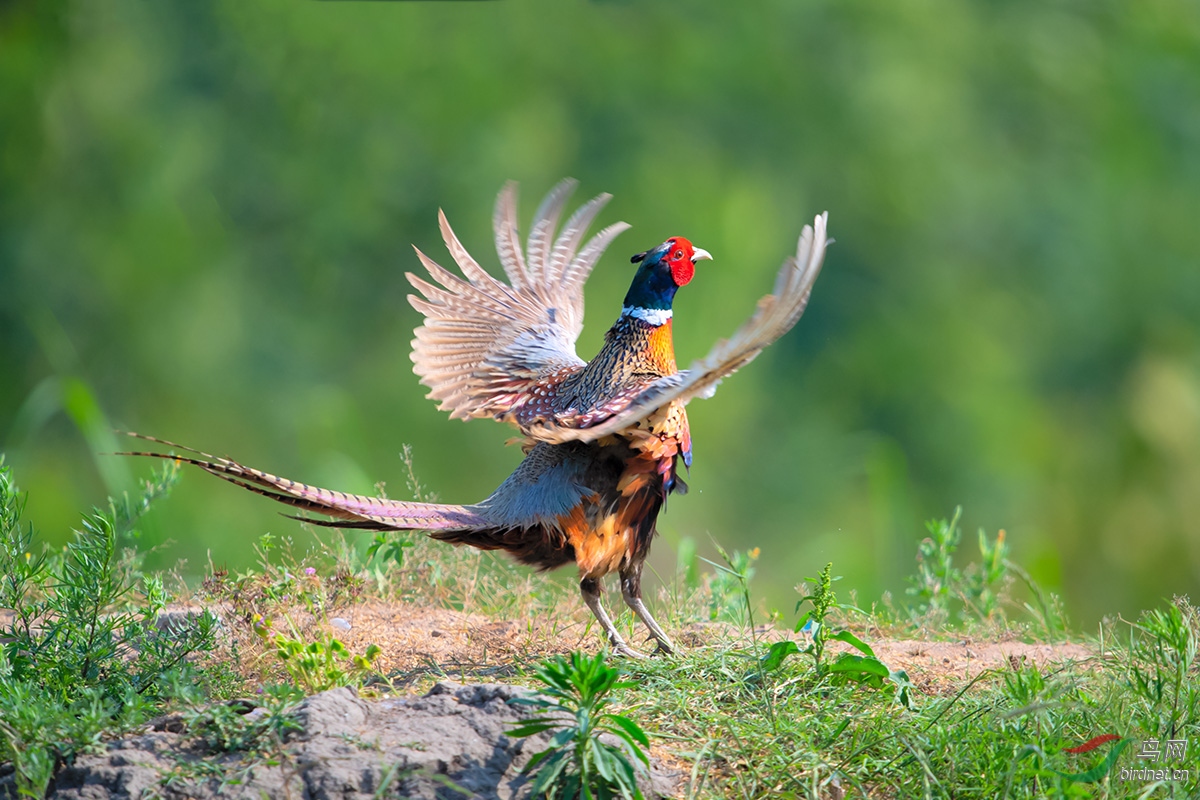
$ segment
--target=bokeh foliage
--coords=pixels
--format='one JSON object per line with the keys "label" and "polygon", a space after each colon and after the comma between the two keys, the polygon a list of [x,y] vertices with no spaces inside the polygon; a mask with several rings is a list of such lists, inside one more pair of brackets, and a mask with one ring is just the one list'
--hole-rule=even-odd
{"label": "bokeh foliage", "polygon": [[[492,197],[506,179],[521,180],[526,223],[540,194],[565,174],[581,179],[583,193],[616,195],[603,219],[633,222],[592,277],[581,354],[593,353],[632,273],[624,256],[681,233],[716,255],[677,300],[676,343],[684,364],[745,317],[811,215],[828,208],[835,243],[807,314],[794,332],[691,412],[697,452],[690,496],[672,502],[660,525],[668,544],[684,536],[763,548],[758,585],[782,608],[798,578],[830,559],[865,594],[902,585],[924,519],[964,504],[967,527],[1007,528],[1016,558],[1064,594],[1077,619],[1136,609],[1200,583],[1200,6],[1184,0],[960,2],[609,2],[510,0],[495,2],[9,2],[0,5],[0,437],[45,530],[66,529],[74,510],[124,488],[147,467],[96,454],[117,449],[112,425],[163,435],[304,480],[360,493],[391,477],[393,496],[403,496],[399,447],[412,442],[420,478],[448,501],[482,498],[520,458],[498,425],[450,422],[422,397],[407,354],[417,316],[405,301],[412,243],[446,263],[434,222],[440,205],[479,260],[494,266],[489,227]],[[157,556],[245,564],[261,531],[301,533],[264,501],[195,475],[157,513],[155,536],[176,542]],[[670,547],[658,545],[656,563],[671,566]]]}

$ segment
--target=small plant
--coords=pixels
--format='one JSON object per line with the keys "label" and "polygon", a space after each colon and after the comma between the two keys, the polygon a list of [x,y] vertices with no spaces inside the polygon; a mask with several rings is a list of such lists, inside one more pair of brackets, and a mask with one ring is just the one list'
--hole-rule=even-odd
{"label": "small plant", "polygon": [[1003,591],[1010,579],[1009,574],[1011,563],[1008,558],[1009,548],[1006,542],[1006,532],[1002,529],[998,531],[995,539],[990,539],[982,528],[976,533],[981,559],[977,566],[973,564],[966,574],[966,589],[963,602],[981,619],[991,618],[999,609],[999,602]]}
{"label": "small plant", "polygon": [[[303,690],[293,685],[274,683],[263,685],[260,703],[252,704],[242,700],[207,705],[193,686],[177,685],[177,698],[185,704],[183,719],[189,731],[201,737],[212,750],[223,752],[272,752],[281,746],[288,731],[301,729],[294,715],[295,706],[305,697]],[[256,709],[262,713],[251,714]]]}
{"label": "small plant", "polygon": [[411,538],[395,531],[384,531],[376,533],[372,542],[366,550],[367,560],[369,561],[381,553],[384,562],[393,562],[397,569],[403,568],[405,551],[415,545]]}
{"label": "small plant", "polygon": [[1154,609],[1143,613],[1137,624],[1131,626],[1127,680],[1139,702],[1135,708],[1144,729],[1153,735],[1171,739],[1182,738],[1185,730],[1200,717],[1200,635],[1200,612],[1185,597],[1178,597],[1163,609]]}
{"label": "small plant", "polygon": [[134,526],[153,501],[167,493],[177,479],[177,468],[170,464],[148,481],[140,498],[133,502],[126,495],[83,519],[82,529],[61,553],[35,552],[33,527],[20,525],[24,500],[0,458],[0,608],[12,610],[12,618],[0,626],[0,761],[13,762],[19,792],[24,796],[42,797],[57,762],[98,744],[101,732],[109,728],[124,729],[142,722],[167,696],[166,675],[193,672],[187,657],[214,648],[215,618],[206,612],[187,624],[161,630],[157,620],[168,599],[160,579],[141,575],[136,556],[120,548],[122,539],[134,536]]}
{"label": "small plant", "polygon": [[[539,716],[517,723],[509,736],[524,737],[556,730],[547,748],[534,755],[524,770],[536,773],[532,795],[557,800],[624,798],[642,800],[629,754],[647,766],[649,761],[642,748],[649,746],[648,737],[638,725],[627,717],[606,712],[612,691],[633,685],[619,682],[621,671],[605,665],[603,653],[592,658],[577,651],[572,653],[569,661],[560,656],[542,663],[535,673],[546,686],[537,696],[513,699],[511,703],[528,705],[538,710]],[[624,744],[624,750],[598,738],[605,733],[618,737]]]}
{"label": "small plant", "polygon": [[718,552],[726,563],[724,566],[703,558],[700,559],[717,568],[717,572],[712,575],[709,587],[709,619],[713,621],[722,620],[742,624],[746,622],[751,611],[749,605],[748,584],[755,571],[752,565],[760,555],[760,548],[753,548],[745,552],[735,550],[731,555],[717,544]]}
{"label": "small plant", "polygon": [[279,633],[271,638],[269,621],[261,620],[254,628],[262,638],[269,639],[274,646],[276,655],[293,681],[309,693],[315,693],[335,688],[359,683],[370,673],[372,664],[382,651],[376,644],[370,644],[362,655],[352,654],[341,641],[329,634],[319,640],[305,643],[298,635],[289,637]]}
{"label": "small plant", "polygon": [[[1009,552],[1005,531],[1000,530],[993,540],[980,528],[977,537],[980,561],[959,569],[953,561],[963,538],[959,523],[963,511],[959,505],[950,519],[930,520],[925,523],[930,536],[919,542],[916,558],[918,572],[909,579],[908,594],[918,599],[915,615],[933,623],[949,620],[952,602],[961,603],[960,614],[964,620],[974,618],[983,621],[992,619],[1000,613],[1000,601],[1012,579],[1011,572],[1032,583],[1008,558]],[[1037,594],[1041,591],[1031,584],[1031,589]]]}
{"label": "small plant", "polygon": [[1006,693],[1018,711],[1040,705],[1044,703],[1047,687],[1045,677],[1037,666],[1021,664],[1003,672],[1003,679]]}
{"label": "small plant", "polygon": [[[847,630],[831,635],[826,624],[827,613],[832,609],[843,609],[850,608],[838,604],[832,586],[833,582],[841,579],[841,577],[831,577],[832,564],[828,562],[816,578],[806,577],[805,582],[812,585],[813,589],[803,595],[795,607],[798,614],[806,601],[812,607],[799,617],[794,628],[794,632],[808,631],[811,636],[811,643],[804,651],[812,656],[817,674],[823,674],[825,667],[823,659],[826,645],[831,638],[846,641]],[[800,588],[805,588],[806,584],[802,584]]]}
{"label": "small plant", "polygon": [[811,635],[811,643],[802,650],[793,640],[782,640],[772,644],[765,655],[760,658],[758,668],[748,673],[746,677],[750,682],[758,682],[766,675],[778,670],[790,654],[806,653],[814,658],[814,666],[818,676],[824,674],[826,666],[823,659],[825,647],[830,637],[824,619],[831,608],[839,608],[831,584],[841,577],[831,577],[832,563],[825,567],[817,578],[805,578],[805,582],[813,583],[814,589],[809,593],[803,583],[799,588],[804,594],[795,607],[798,614],[805,602],[809,602],[813,607],[799,618],[793,632]]}
{"label": "small plant", "polygon": [[[292,541],[290,537],[279,538],[269,532],[260,536],[256,549],[259,556],[259,570],[251,570],[236,577],[236,586],[245,594],[258,595],[258,599],[268,604],[288,606],[301,605],[312,614],[320,617],[337,598],[336,591],[332,597],[323,582],[316,577],[316,569],[311,567],[303,568],[292,555]],[[280,563],[272,563],[272,550],[278,551]]]}
{"label": "small plant", "polygon": [[1023,582],[1033,596],[1034,603],[1024,602],[1023,606],[1041,628],[1044,636],[1049,640],[1056,640],[1064,637],[1068,629],[1068,620],[1064,605],[1060,596],[1052,592],[1046,592],[1023,568],[1011,562],[1006,562],[1007,568]]}
{"label": "small plant", "polygon": [[948,612],[948,605],[952,595],[952,589],[961,582],[961,573],[953,564],[953,557],[961,541],[961,530],[958,525],[962,510],[959,505],[950,520],[930,520],[925,524],[930,536],[918,543],[917,560],[917,573],[910,581],[909,595],[917,598],[920,604],[919,611],[944,619]]}
{"label": "small plant", "polygon": [[[832,630],[827,618],[831,610],[862,612],[856,607],[838,603],[832,586],[841,576],[832,576],[832,563],[827,563],[817,577],[808,577],[800,587],[805,593],[795,607],[798,614],[806,602],[812,607],[799,617],[794,628],[795,633],[808,632],[812,641],[802,649],[793,640],[784,640],[774,643],[760,661],[757,673],[752,673],[752,677],[768,674],[780,668],[787,657],[794,654],[806,654],[812,657],[815,672],[818,678],[827,677],[836,680],[859,683],[878,689],[890,683],[893,687],[897,702],[909,707],[911,703],[911,684],[904,670],[892,670],[877,657],[871,647],[847,629]],[[830,641],[841,641],[853,647],[862,654],[842,653],[830,664],[825,658],[825,651]]]}

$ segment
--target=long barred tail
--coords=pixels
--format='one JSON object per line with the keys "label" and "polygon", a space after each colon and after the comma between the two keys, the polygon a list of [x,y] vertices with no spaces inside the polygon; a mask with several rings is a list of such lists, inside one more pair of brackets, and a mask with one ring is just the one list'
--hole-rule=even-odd
{"label": "long barred tail", "polygon": [[193,454],[189,456],[145,451],[122,452],[117,455],[159,458],[194,465],[214,475],[241,487],[303,511],[333,517],[336,521],[298,518],[321,526],[378,530],[467,531],[491,526],[486,518],[460,505],[407,502],[349,494],[308,485],[248,467],[229,459],[216,457],[190,447],[129,431],[127,435]]}

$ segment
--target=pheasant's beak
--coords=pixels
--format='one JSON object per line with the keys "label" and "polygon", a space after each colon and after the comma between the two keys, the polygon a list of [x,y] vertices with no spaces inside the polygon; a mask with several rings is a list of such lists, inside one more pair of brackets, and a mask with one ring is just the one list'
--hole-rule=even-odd
{"label": "pheasant's beak", "polygon": [[701,260],[712,260],[713,258],[709,252],[701,248],[694,248],[694,251],[691,260],[693,264]]}

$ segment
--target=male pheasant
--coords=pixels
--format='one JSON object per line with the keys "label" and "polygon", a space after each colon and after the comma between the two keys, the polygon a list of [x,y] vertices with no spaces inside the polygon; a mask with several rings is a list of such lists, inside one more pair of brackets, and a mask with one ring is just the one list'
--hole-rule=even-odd
{"label": "male pheasant", "polygon": [[610,197],[604,193],[581,206],[554,236],[574,181],[565,180],[551,191],[537,211],[524,254],[517,233],[515,184],[506,185],[498,197],[494,217],[495,245],[509,283],[494,278],[470,256],[439,212],[441,235],[466,280],[442,268],[418,249],[416,254],[433,281],[406,275],[419,294],[408,299],[425,317],[413,343],[414,371],[451,418],[489,417],[515,425],[524,436],[525,459],[489,498],[472,505],[428,504],[351,495],[299,483],[187,448],[196,457],[135,453],[180,459],[243,487],[305,511],[332,517],[315,524],[371,530],[422,530],[442,541],[509,553],[521,562],[549,570],[574,561],[579,567],[581,596],[602,626],[615,653],[636,657],[601,606],[602,577],[618,571],[624,600],[650,631],[659,651],[672,652],[673,645],[642,602],[640,576],[656,530],[656,520],[669,494],[686,492],[677,464],[691,465],[691,443],[685,405],[692,397],[710,397],[720,380],[740,368],[793,326],[805,308],[827,246],[825,213],[803,229],[795,256],[783,262],[772,294],[761,299],[753,316],[729,339],[718,342],[707,356],[682,372],[677,369],[672,342],[672,302],[677,290],[692,280],[696,262],[712,256],[678,235],[630,259],[638,266],[620,314],[595,358],[585,363],[574,351],[583,320],[583,284],[608,244],[629,226],[620,222],[604,228],[581,247],[586,230]]}

